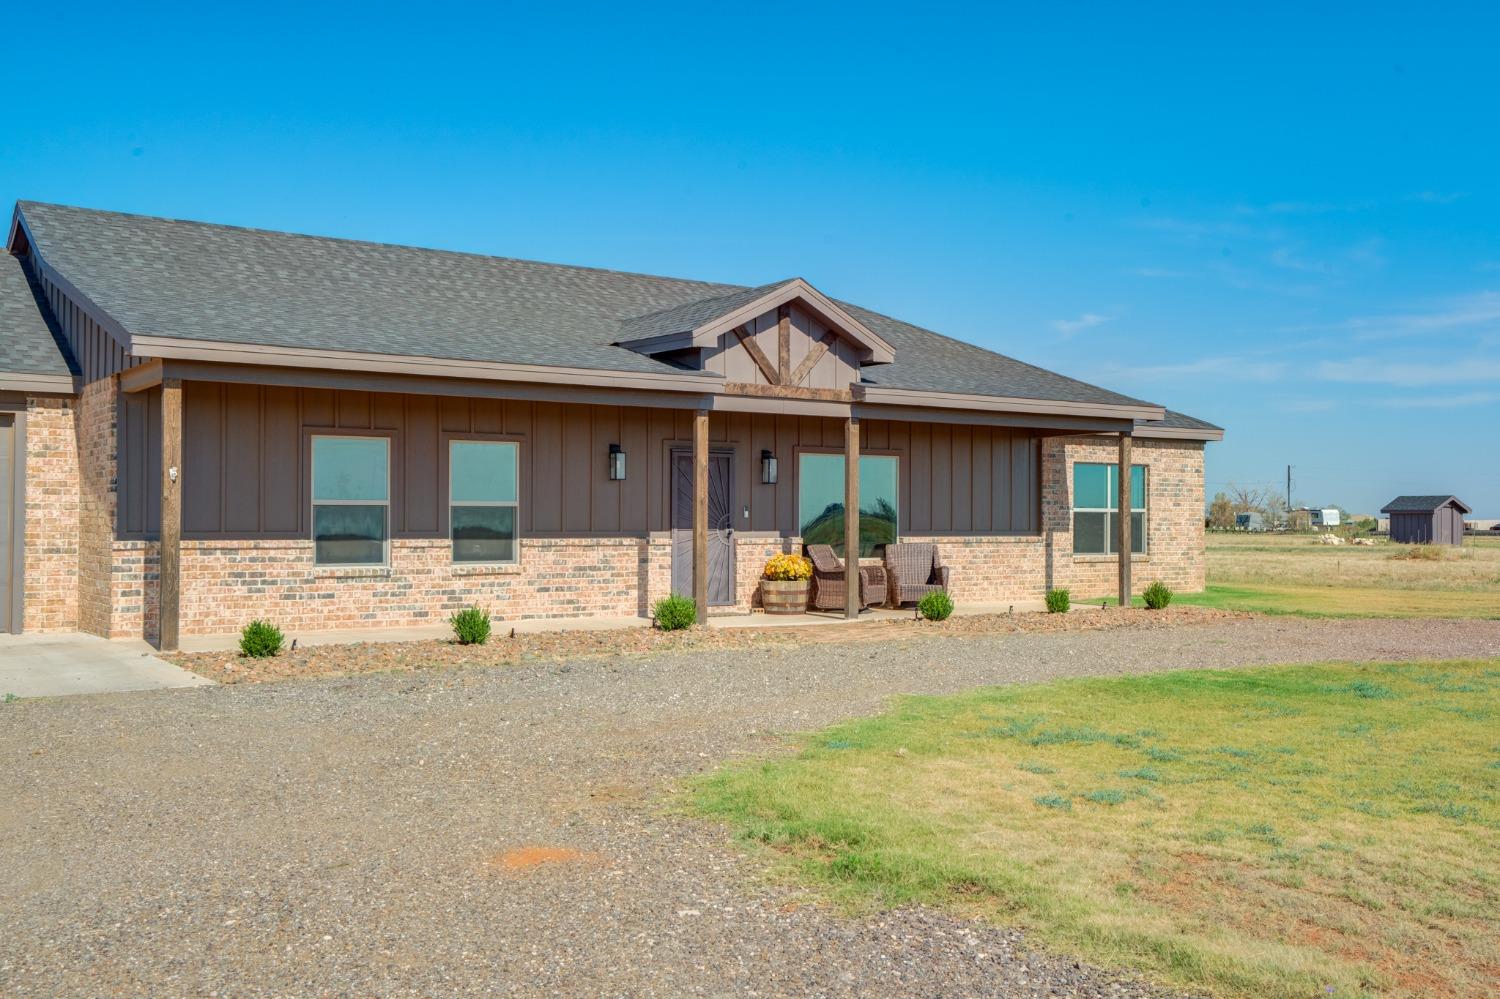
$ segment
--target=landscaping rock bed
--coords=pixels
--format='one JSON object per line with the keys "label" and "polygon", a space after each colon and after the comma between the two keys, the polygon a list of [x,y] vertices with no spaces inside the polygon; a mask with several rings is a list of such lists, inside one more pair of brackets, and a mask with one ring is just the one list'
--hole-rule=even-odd
{"label": "landscaping rock bed", "polygon": [[711,628],[667,633],[644,626],[629,629],[509,634],[499,629],[485,645],[465,645],[443,640],[305,646],[267,659],[247,658],[234,651],[183,653],[164,658],[220,683],[257,683],[307,677],[347,675],[385,671],[448,667],[509,665],[616,655],[790,647],[834,642],[899,640],[913,638],[1099,631],[1123,629],[1157,629],[1245,618],[1245,614],[1194,607],[1174,607],[1156,611],[1137,609],[1081,610],[1066,614],[1031,613],[953,617],[941,622],[893,619],[775,628]]}

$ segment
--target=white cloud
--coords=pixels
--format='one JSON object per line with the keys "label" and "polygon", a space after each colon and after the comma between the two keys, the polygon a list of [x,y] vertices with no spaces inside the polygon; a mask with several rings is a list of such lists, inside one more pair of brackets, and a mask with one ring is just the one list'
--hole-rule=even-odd
{"label": "white cloud", "polygon": [[1480,391],[1461,394],[1419,397],[1391,398],[1382,400],[1382,405],[1391,408],[1405,409],[1416,408],[1437,408],[1442,409],[1486,405],[1500,402],[1500,393]]}
{"label": "white cloud", "polygon": [[1341,361],[1323,361],[1317,367],[1317,377],[1329,381],[1415,387],[1483,381],[1500,382],[1500,360],[1480,358],[1456,358],[1440,362],[1411,362],[1365,357]]}
{"label": "white cloud", "polygon": [[1054,329],[1065,336],[1070,336],[1087,329],[1096,327],[1110,321],[1115,317],[1089,312],[1071,320],[1063,319],[1054,320],[1050,323]]}
{"label": "white cloud", "polygon": [[1427,190],[1410,195],[1406,200],[1431,204],[1450,204],[1467,197],[1467,192],[1444,192]]}
{"label": "white cloud", "polygon": [[1487,326],[1500,326],[1500,292],[1483,291],[1449,299],[1425,311],[1356,316],[1338,323],[1284,328],[1284,332],[1343,331],[1353,334],[1356,339],[1369,340],[1391,339],[1473,329],[1478,331]]}
{"label": "white cloud", "polygon": [[1278,361],[1257,360],[1241,355],[1224,355],[1207,357],[1175,364],[1131,366],[1113,366],[1107,370],[1114,377],[1135,379],[1144,381],[1201,378],[1242,381],[1274,381],[1285,377],[1288,371],[1288,364]]}
{"label": "white cloud", "polygon": [[1333,411],[1337,405],[1334,400],[1323,398],[1312,398],[1310,399],[1296,399],[1283,401],[1276,406],[1281,412],[1296,414],[1319,413]]}
{"label": "white cloud", "polygon": [[1309,259],[1300,255],[1298,250],[1287,246],[1275,248],[1269,255],[1270,262],[1276,266],[1286,269],[1307,273],[1327,274],[1332,273],[1333,268],[1326,261]]}

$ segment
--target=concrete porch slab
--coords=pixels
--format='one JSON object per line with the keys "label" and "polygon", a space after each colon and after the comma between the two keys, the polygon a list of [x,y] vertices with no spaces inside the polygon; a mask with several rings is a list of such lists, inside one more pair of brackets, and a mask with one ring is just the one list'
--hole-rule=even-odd
{"label": "concrete porch slab", "polygon": [[214,685],[210,680],[159,659],[148,644],[139,640],[112,640],[76,633],[31,635],[0,635],[0,698],[8,694],[20,697],[40,697],[162,689]]}

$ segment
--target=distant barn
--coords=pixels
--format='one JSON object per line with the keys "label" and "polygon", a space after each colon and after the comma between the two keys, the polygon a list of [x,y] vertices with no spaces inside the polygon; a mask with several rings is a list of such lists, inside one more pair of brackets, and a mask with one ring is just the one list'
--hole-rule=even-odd
{"label": "distant barn", "polygon": [[1472,512],[1470,508],[1452,495],[1399,496],[1380,510],[1390,516],[1390,540],[1401,543],[1422,544],[1428,543],[1462,545],[1464,533],[1464,515]]}

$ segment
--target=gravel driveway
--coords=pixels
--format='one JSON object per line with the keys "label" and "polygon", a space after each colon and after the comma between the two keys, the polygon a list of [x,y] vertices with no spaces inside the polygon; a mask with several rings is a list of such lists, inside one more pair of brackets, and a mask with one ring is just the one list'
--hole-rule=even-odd
{"label": "gravel driveway", "polygon": [[[1249,620],[1160,631],[1121,631],[831,645],[767,653],[721,652],[479,670],[437,670],[275,684],[30,701],[0,707],[0,995],[247,995],[1137,995],[1149,990],[1059,957],[1028,956],[1020,935],[918,909],[849,919],[760,878],[761,869],[717,828],[665,815],[660,802],[677,779],[737,753],[767,751],[786,733],[877,710],[892,693],[953,691],[981,684],[1185,667],[1328,659],[1500,656],[1500,622]],[[580,851],[573,860],[511,871],[504,853],[531,845]]]}

